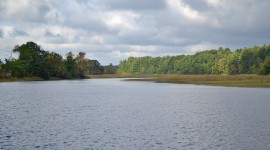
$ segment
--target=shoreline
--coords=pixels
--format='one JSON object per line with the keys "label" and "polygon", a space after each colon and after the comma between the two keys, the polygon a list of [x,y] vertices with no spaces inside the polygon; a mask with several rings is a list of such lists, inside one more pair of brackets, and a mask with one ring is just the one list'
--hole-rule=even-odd
{"label": "shoreline", "polygon": [[93,78],[139,78],[137,79],[128,79],[126,80],[133,81],[150,81],[160,83],[166,83],[185,84],[206,85],[215,86],[236,87],[253,87],[270,88],[270,76],[264,76],[251,74],[249,75],[244,74],[242,75],[187,75],[165,74],[154,74],[150,75],[146,74],[127,75],[119,74],[105,74],[103,75],[88,75],[88,77]]}
{"label": "shoreline", "polygon": [[86,79],[90,79],[89,77],[83,78],[66,79],[56,78],[45,79],[38,77],[28,77],[18,78],[10,77],[8,78],[0,78],[0,83],[7,82],[16,82],[31,81],[50,81],[65,80],[75,80]]}
{"label": "shoreline", "polygon": [[37,77],[29,77],[17,78],[13,77],[10,77],[6,78],[0,78],[0,83],[5,82],[12,82],[27,81],[46,81],[44,79]]}
{"label": "shoreline", "polygon": [[[266,76],[254,75],[255,74],[245,75],[187,75],[165,74],[136,74],[132,75],[128,74],[103,74],[101,75],[88,75],[87,74],[86,79],[91,79],[114,78],[130,78],[129,81],[148,81],[160,83],[167,83],[184,84],[207,85],[214,86],[237,87],[251,87],[270,88],[270,75]],[[0,79],[0,83],[3,82],[9,82],[32,81],[48,81],[59,80],[63,80],[65,79],[52,78],[48,80],[45,80],[41,78],[37,77],[26,77],[22,78],[4,78]],[[71,80],[77,80],[75,79],[68,79]]]}

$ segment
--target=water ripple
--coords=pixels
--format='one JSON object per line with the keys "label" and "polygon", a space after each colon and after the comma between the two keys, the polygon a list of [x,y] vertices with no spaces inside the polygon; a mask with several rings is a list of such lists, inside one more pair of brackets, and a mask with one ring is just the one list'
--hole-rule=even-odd
{"label": "water ripple", "polygon": [[217,149],[270,149],[270,121],[269,114],[270,110],[269,89],[212,87],[206,86],[163,84],[144,82],[130,82],[117,79],[99,79],[95,80],[67,81],[29,82],[0,83],[0,149],[82,149],[86,150],[109,149],[134,149],[138,150],[153,149],[167,149],[171,150],[182,149],[198,149],[202,150]]}

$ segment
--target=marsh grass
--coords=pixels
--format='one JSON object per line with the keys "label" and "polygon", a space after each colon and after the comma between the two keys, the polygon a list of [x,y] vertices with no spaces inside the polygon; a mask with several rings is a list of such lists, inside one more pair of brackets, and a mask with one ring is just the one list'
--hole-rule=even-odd
{"label": "marsh grass", "polygon": [[137,79],[127,79],[130,81],[152,81],[162,83],[167,83],[188,84],[193,84],[204,85],[219,86],[240,87],[270,87],[270,76],[250,75],[182,75],[166,74],[156,75],[158,74],[150,75],[128,75],[114,74],[112,75],[92,75],[89,77],[94,78],[139,78]]}
{"label": "marsh grass", "polygon": [[92,78],[143,78],[156,77],[160,75],[156,75],[140,74],[103,74],[99,75],[87,75],[87,77]]}
{"label": "marsh grass", "polygon": [[270,76],[249,75],[164,75],[165,76],[161,75],[161,76],[156,78],[154,82],[166,82],[173,83],[192,84],[200,84],[204,85],[221,86],[240,87],[270,87]]}

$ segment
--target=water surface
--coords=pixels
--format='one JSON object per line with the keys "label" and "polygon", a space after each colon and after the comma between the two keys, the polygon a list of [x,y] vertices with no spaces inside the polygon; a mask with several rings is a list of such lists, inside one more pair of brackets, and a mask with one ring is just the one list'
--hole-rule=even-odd
{"label": "water surface", "polygon": [[213,149],[227,149],[260,150],[270,149],[270,90],[258,88],[241,88],[219,87],[173,84],[145,82],[123,81],[123,79],[91,79],[89,80],[32,82],[18,82],[0,83],[0,149],[143,149]]}

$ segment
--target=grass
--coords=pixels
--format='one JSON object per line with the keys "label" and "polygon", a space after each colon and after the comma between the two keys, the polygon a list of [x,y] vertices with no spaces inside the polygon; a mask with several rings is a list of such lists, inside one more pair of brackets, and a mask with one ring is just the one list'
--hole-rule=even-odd
{"label": "grass", "polygon": [[130,74],[102,74],[100,75],[87,75],[87,77],[92,78],[145,78],[154,77],[158,75],[154,75],[140,74],[132,74],[134,75]]}
{"label": "grass", "polygon": [[220,86],[239,87],[270,87],[270,76],[249,75],[166,75],[162,76],[162,75],[154,80],[157,82],[175,83],[190,84],[209,85],[216,86]]}
{"label": "grass", "polygon": [[118,74],[108,75],[104,74],[106,75],[91,75],[88,77],[95,78],[139,78],[137,79],[129,79],[127,80],[144,81],[152,81],[162,83],[168,83],[187,84],[208,85],[214,86],[218,86],[239,87],[270,87],[270,75],[266,76],[252,75],[176,75],[172,74],[158,75],[157,74],[153,75],[124,75]]}

